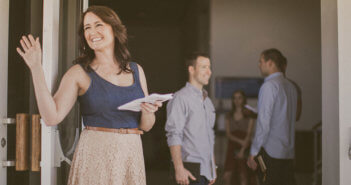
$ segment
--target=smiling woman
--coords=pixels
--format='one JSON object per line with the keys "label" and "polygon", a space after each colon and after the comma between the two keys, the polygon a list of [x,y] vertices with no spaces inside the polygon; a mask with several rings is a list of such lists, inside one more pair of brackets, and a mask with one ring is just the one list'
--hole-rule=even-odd
{"label": "smiling woman", "polygon": [[127,62],[131,60],[131,56],[127,47],[127,32],[126,28],[122,23],[120,19],[116,13],[112,10],[106,7],[102,6],[92,6],[82,15],[84,18],[79,27],[80,48],[81,56],[75,60],[75,64],[80,64],[84,66],[85,70],[89,70],[88,67],[91,62],[95,56],[94,49],[102,49],[110,44],[110,48],[114,48],[113,52],[116,58],[120,64],[121,70],[127,72],[131,72],[127,66]]}
{"label": "smiling woman", "polygon": [[82,131],[73,159],[68,181],[68,185],[97,184],[146,184],[144,160],[140,135],[152,128],[155,122],[155,113],[162,104],[158,102],[141,104],[141,112],[123,111],[116,109],[121,105],[131,101],[148,95],[148,91],[144,71],[138,64],[130,61],[130,55],[126,46],[127,42],[126,29],[114,11],[106,7],[100,6],[91,6],[83,15],[79,30],[81,56],[74,61],[76,65],[72,66],[64,75],[57,91],[52,97],[45,82],[43,69],[41,65],[41,47],[39,37],[35,38],[31,35],[25,36],[20,40],[21,48],[17,48],[17,52],[20,54],[31,71],[39,110],[43,120],[49,127],[59,124],[67,115],[76,101],[79,101],[84,124],[86,129]]}

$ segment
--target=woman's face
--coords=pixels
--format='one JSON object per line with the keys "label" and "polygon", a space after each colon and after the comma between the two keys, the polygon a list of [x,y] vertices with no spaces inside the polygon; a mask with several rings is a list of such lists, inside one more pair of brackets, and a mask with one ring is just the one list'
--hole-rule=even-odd
{"label": "woman's face", "polygon": [[239,108],[237,107],[242,107],[244,103],[244,98],[242,94],[238,92],[239,93],[235,93],[233,96],[233,100],[235,107]]}
{"label": "woman's face", "polygon": [[98,16],[91,12],[89,12],[85,15],[84,20],[84,28],[83,26],[84,32],[84,36],[90,48],[95,51],[100,51],[109,48],[114,48],[114,43],[115,41],[112,26],[102,21]]}

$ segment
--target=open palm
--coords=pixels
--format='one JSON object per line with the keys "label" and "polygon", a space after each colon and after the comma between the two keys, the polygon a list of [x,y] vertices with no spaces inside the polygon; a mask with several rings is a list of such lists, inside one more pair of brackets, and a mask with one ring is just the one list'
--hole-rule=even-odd
{"label": "open palm", "polygon": [[42,55],[40,42],[38,36],[35,40],[34,37],[31,35],[27,35],[29,36],[23,36],[21,40],[20,41],[22,48],[17,47],[16,49],[30,69],[31,69],[36,66],[40,66],[41,64],[41,55]]}

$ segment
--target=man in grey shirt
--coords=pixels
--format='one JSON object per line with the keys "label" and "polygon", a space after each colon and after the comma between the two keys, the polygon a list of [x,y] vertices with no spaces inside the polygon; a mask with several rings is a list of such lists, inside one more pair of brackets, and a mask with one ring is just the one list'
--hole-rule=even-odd
{"label": "man in grey shirt", "polygon": [[[174,176],[177,183],[183,185],[210,185],[214,183],[216,178],[216,167],[214,159],[214,141],[215,137],[213,128],[215,121],[215,109],[205,90],[203,89],[203,85],[207,85],[211,76],[210,62],[209,57],[203,54],[194,54],[187,59],[187,66],[189,74],[189,80],[184,87],[175,93],[173,99],[167,104],[167,120],[165,128],[167,135],[167,140],[170,150],[175,172]],[[183,162],[192,162],[200,164],[200,179],[195,179],[194,174],[184,167]],[[190,179],[194,181],[195,180],[199,182],[191,182]]]}
{"label": "man in grey shirt", "polygon": [[250,156],[248,160],[248,166],[254,170],[257,168],[257,164],[254,159],[257,155],[261,155],[266,166],[267,170],[265,177],[260,178],[263,184],[264,185],[291,185],[295,184],[293,168],[295,132],[295,125],[297,106],[297,91],[295,87],[284,75],[285,70],[287,63],[286,59],[278,49],[270,49],[263,51],[260,60],[259,67],[262,74],[266,79],[260,89],[258,100],[258,113],[255,136],[251,146]]}

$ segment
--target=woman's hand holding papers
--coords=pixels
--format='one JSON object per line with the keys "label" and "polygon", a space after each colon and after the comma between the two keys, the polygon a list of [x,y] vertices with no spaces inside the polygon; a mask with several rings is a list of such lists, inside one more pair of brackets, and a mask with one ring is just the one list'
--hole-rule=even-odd
{"label": "woman's hand holding papers", "polygon": [[162,108],[162,103],[161,101],[157,101],[153,104],[151,103],[147,103],[145,102],[140,105],[142,113],[146,114],[155,113],[161,106]]}

